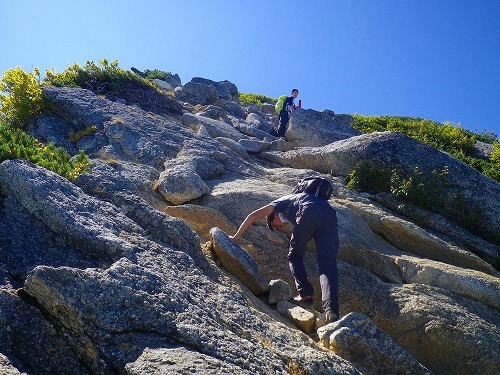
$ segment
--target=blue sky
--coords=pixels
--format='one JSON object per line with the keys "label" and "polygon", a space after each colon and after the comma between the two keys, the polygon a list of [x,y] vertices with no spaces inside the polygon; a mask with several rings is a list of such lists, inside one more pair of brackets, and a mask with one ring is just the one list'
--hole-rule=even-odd
{"label": "blue sky", "polygon": [[339,113],[414,116],[442,122],[450,121],[472,131],[492,131],[500,136],[500,0],[467,1],[459,0],[415,0],[271,1],[213,0],[209,1],[113,0],[0,0],[0,73],[20,65],[27,72],[36,66],[43,71],[54,67],[58,73],[75,62],[82,65],[88,60],[119,60],[121,68],[157,69],[179,74],[183,84],[198,76],[218,81],[228,80],[236,84],[240,92],[259,93],[274,97],[289,93],[292,88],[299,88],[303,107],[319,110],[329,109]]}

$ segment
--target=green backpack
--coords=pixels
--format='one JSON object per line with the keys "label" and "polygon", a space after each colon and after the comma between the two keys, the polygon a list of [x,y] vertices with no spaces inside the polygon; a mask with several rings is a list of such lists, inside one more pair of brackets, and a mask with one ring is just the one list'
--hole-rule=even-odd
{"label": "green backpack", "polygon": [[283,108],[285,102],[287,98],[287,96],[285,95],[283,95],[279,97],[277,102],[275,106],[275,110],[276,114],[279,114]]}

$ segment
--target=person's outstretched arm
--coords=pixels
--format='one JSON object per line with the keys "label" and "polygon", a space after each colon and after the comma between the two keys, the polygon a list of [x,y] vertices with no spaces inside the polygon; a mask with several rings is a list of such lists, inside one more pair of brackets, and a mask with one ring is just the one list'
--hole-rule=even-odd
{"label": "person's outstretched arm", "polygon": [[273,212],[275,208],[274,206],[269,204],[258,209],[249,214],[242,223],[237,231],[233,236],[228,236],[235,242],[237,242],[253,223],[256,220],[265,217]]}

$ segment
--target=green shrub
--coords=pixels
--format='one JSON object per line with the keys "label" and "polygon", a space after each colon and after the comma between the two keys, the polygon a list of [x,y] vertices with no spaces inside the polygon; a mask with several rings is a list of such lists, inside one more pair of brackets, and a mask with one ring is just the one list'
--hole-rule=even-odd
{"label": "green shrub", "polygon": [[76,143],[82,139],[83,137],[94,134],[97,130],[97,127],[93,125],[94,126],[88,126],[85,130],[74,133],[71,129],[68,135],[68,138],[71,143]]}
{"label": "green shrub", "polygon": [[492,144],[494,149],[487,163],[484,163],[483,169],[483,173],[489,177],[499,182],[500,182],[500,141],[497,141]]}
{"label": "green shrub", "polygon": [[16,129],[0,122],[0,162],[9,159],[24,159],[38,165],[50,170],[70,180],[73,180],[90,169],[90,164],[87,156],[81,150],[79,154],[72,158],[68,155],[64,148],[54,146],[51,142],[47,145],[40,142],[20,129]]}
{"label": "green shrub", "polygon": [[239,96],[240,102],[245,103],[250,103],[254,104],[261,105],[264,103],[274,104],[279,100],[261,94],[241,93],[239,93]]}
{"label": "green shrub", "polygon": [[390,183],[392,174],[392,170],[388,168],[375,166],[373,163],[365,162],[361,163],[358,163],[352,171],[346,177],[347,186],[354,188],[373,194],[385,191],[390,191],[391,186]]}
{"label": "green shrub", "polygon": [[365,133],[387,131],[399,132],[405,134],[410,137],[434,147],[449,154],[499,182],[500,167],[499,164],[491,159],[486,161],[475,157],[475,144],[476,140],[480,140],[485,141],[495,139],[496,135],[493,133],[476,134],[451,123],[440,123],[419,118],[392,116],[370,116],[354,115],[353,127]]}
{"label": "green shrub", "polygon": [[[451,220],[495,243],[499,242],[499,238],[493,238],[482,229],[481,223],[484,213],[480,206],[473,206],[467,198],[457,193],[448,193],[446,187],[451,185],[448,178],[448,167],[444,166],[439,170],[435,170],[430,174],[426,174],[417,167],[410,171],[399,170],[385,166],[376,166],[370,162],[364,162],[356,165],[346,179],[346,183],[350,187],[375,194],[383,192],[388,192],[401,199],[426,209],[445,215]],[[446,213],[443,212],[446,207]]]}
{"label": "green shrub", "polygon": [[[0,119],[12,126],[18,128],[26,128],[27,122],[32,115],[40,111],[43,107],[42,92],[38,82],[40,75],[39,70],[35,68],[32,73],[26,73],[19,67],[4,72],[0,81]],[[7,94],[2,94],[3,91]]]}
{"label": "green shrub", "polygon": [[154,86],[147,80],[132,72],[126,71],[119,67],[119,62],[116,60],[110,63],[105,59],[101,59],[97,65],[92,61],[87,61],[83,67],[76,63],[68,67],[61,73],[56,73],[52,70],[46,72],[45,83],[62,87],[78,87],[88,89],[97,94],[116,96],[126,96],[129,89],[136,89],[140,88],[150,90],[155,90]]}
{"label": "green shrub", "polygon": [[173,73],[162,71],[157,69],[151,70],[147,69],[143,72],[144,74],[144,78],[149,79],[157,79],[164,80],[173,75],[171,74]]}

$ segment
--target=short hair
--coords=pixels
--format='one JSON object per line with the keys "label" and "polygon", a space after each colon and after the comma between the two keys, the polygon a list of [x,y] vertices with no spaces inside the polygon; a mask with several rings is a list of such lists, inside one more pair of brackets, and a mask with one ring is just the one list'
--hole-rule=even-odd
{"label": "short hair", "polygon": [[295,88],[293,89],[292,89],[291,93],[294,94],[292,93],[297,92],[298,94],[299,90]]}
{"label": "short hair", "polygon": [[270,214],[266,216],[266,220],[268,228],[272,231],[274,231],[274,229],[272,225],[272,223],[275,217],[276,212],[274,209],[273,212]]}

